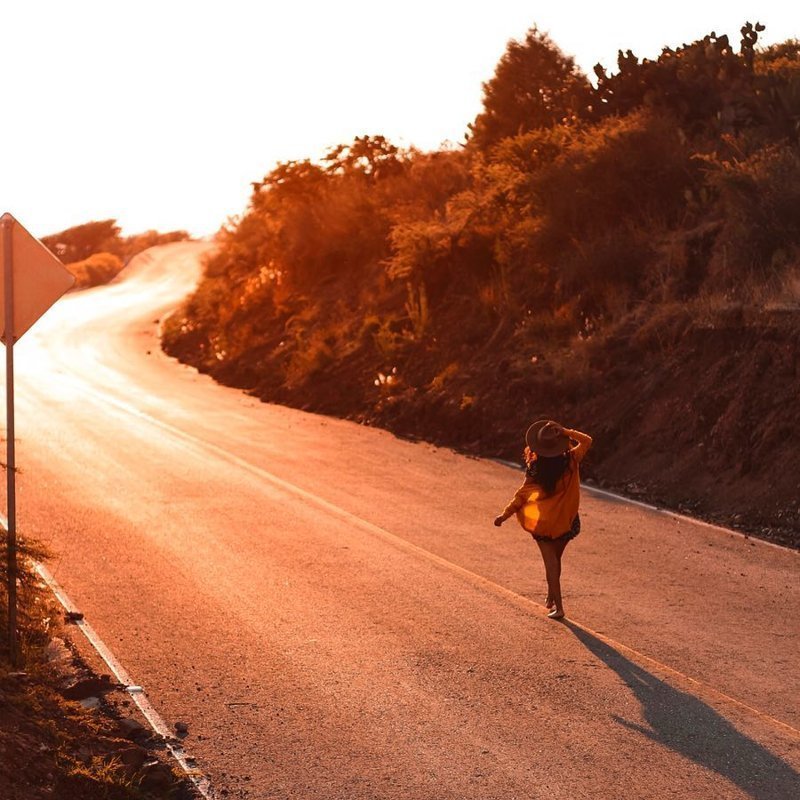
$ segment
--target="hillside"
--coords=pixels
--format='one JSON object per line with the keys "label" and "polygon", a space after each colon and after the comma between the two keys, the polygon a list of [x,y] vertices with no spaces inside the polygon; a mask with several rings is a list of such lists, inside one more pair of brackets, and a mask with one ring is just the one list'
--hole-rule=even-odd
{"label": "hillside", "polygon": [[283,163],[256,184],[245,216],[223,228],[199,289],[165,327],[164,349],[226,383],[247,389],[263,399],[355,419],[487,456],[518,457],[526,424],[538,416],[554,416],[596,435],[586,474],[604,485],[731,524],[776,541],[800,545],[799,468],[794,406],[798,391],[800,280],[800,47],[796,41],[761,50],[756,43],[761,26],[746,24],[737,47],[716,33],[649,61],[621,52],[615,74],[596,66],[594,86],[546,35],[533,28],[522,42],[512,42],[484,89],[484,106],[461,148],[429,153],[399,149],[380,136],[364,136],[332,150],[324,160]]}

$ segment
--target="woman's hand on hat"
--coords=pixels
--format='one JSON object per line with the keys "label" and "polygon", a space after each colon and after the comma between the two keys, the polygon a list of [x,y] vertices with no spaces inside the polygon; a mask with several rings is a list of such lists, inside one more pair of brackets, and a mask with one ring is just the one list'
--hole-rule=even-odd
{"label": "woman's hand on hat", "polygon": [[523,456],[525,463],[529,465],[537,459],[537,455],[529,448],[531,447],[526,446],[523,452]]}

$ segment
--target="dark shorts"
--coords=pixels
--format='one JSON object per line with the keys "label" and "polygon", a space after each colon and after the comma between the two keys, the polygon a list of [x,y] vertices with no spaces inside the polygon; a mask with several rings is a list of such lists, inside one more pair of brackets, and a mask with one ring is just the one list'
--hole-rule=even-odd
{"label": "dark shorts", "polygon": [[532,534],[533,538],[538,541],[548,541],[558,543],[565,543],[575,538],[580,534],[581,527],[580,517],[578,513],[574,519],[570,528],[568,531],[555,538],[551,537],[543,536]]}

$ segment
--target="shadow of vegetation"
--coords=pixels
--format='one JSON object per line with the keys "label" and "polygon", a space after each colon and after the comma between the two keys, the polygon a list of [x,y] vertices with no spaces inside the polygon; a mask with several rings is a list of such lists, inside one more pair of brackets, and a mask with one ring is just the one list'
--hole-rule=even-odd
{"label": "shadow of vegetation", "polygon": [[612,715],[614,720],[628,729],[636,731],[724,777],[756,800],[784,800],[791,797],[800,797],[800,775],[790,765],[761,745],[739,732],[732,724],[697,697],[672,687],[623,656],[615,649],[569,621],[564,623],[585,647],[617,673],[639,700],[648,727]]}

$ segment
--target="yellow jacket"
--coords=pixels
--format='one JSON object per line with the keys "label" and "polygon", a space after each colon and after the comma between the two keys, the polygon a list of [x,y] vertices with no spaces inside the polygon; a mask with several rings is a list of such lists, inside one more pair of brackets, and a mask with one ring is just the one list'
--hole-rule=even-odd
{"label": "yellow jacket", "polygon": [[573,521],[578,512],[580,496],[579,464],[592,444],[592,437],[579,431],[565,428],[565,434],[578,443],[569,450],[570,462],[565,473],[559,481],[554,492],[549,495],[545,495],[541,487],[528,477],[501,514],[501,518],[505,520],[515,513],[520,524],[524,529],[534,535],[555,538],[569,531]]}

